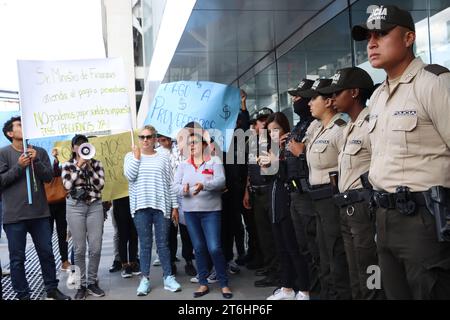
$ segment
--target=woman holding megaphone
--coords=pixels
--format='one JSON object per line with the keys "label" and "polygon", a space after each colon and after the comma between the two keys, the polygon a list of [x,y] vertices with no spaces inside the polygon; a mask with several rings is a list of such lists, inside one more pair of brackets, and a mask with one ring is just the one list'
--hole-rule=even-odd
{"label": "woman holding megaphone", "polygon": [[[75,299],[85,299],[88,294],[100,297],[105,295],[104,291],[99,288],[97,276],[101,253],[104,216],[101,198],[102,196],[101,192],[104,186],[104,170],[100,161],[94,159],[95,152],[95,148],[88,143],[88,138],[83,135],[76,135],[72,140],[72,158],[62,166],[62,177],[64,186],[68,193],[66,204],[66,211],[68,224],[73,240],[75,265],[79,268],[81,280],[81,284],[75,296]],[[88,243],[89,249],[89,261],[86,274],[86,243]]]}

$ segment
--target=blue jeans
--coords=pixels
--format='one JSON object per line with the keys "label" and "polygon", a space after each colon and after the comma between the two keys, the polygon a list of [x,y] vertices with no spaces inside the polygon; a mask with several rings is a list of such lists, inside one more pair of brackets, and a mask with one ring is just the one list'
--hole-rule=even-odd
{"label": "blue jeans", "polygon": [[3,225],[7,236],[9,253],[11,277],[13,288],[17,295],[17,298],[21,299],[30,295],[30,289],[25,274],[25,261],[26,239],[27,233],[30,233],[39,259],[46,291],[49,292],[57,288],[58,284],[58,280],[56,277],[56,272],[55,261],[52,246],[52,238],[50,222],[48,218],[41,218],[22,221],[18,223],[8,224]]}
{"label": "blue jeans", "polygon": [[199,276],[199,283],[202,285],[208,285],[207,277],[209,272],[208,265],[208,254],[211,256],[221,288],[228,287],[228,277],[226,273],[226,263],[221,246],[221,211],[215,211],[213,212],[185,212],[186,225],[193,244]]}
{"label": "blue jeans", "polygon": [[172,274],[170,254],[168,239],[169,229],[171,221],[165,218],[162,211],[151,208],[146,208],[135,212],[134,221],[137,231],[139,242],[140,269],[144,277],[149,277],[150,271],[152,249],[153,237],[153,224],[155,228],[155,240],[160,261],[162,266],[164,279]]}

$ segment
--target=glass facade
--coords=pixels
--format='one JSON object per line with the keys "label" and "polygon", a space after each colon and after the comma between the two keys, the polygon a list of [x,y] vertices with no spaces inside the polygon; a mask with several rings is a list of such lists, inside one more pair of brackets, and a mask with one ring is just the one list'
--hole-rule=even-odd
{"label": "glass facade", "polygon": [[[264,107],[284,112],[293,124],[297,119],[293,113],[291,98],[287,92],[289,88],[296,87],[303,78],[313,79],[331,77],[338,69],[351,66],[358,66],[370,72],[375,84],[385,80],[385,71],[373,69],[368,62],[366,51],[366,42],[354,42],[351,37],[351,26],[366,22],[368,7],[373,4],[373,0],[321,0],[317,1],[299,0],[198,0],[195,6],[163,82],[170,82],[183,80],[200,81],[212,81],[236,86],[246,91],[248,95],[247,106],[251,114]],[[416,38],[415,52],[427,63],[437,63],[450,68],[450,0],[380,0],[376,4],[393,4],[411,12],[416,25]],[[143,22],[145,55],[144,66],[148,66],[151,56],[152,47],[162,11],[160,3],[156,0],[142,0],[144,16]]]}
{"label": "glass facade", "polygon": [[[351,26],[362,23],[367,19],[367,8],[374,2],[371,0],[360,0],[341,12],[308,36],[287,53],[278,58],[268,67],[245,81],[238,81],[240,87],[248,92],[250,113],[263,107],[269,107],[276,111],[281,111],[288,115],[292,122],[297,122],[296,115],[292,113],[291,99],[287,92],[289,88],[296,87],[302,78],[313,79],[331,77],[337,69],[353,66],[358,66],[368,71],[376,83],[384,81],[385,77],[384,71],[372,69],[368,61],[366,51],[366,42],[354,42],[351,38]],[[450,0],[408,1],[391,0],[378,2],[378,4],[393,4],[410,11],[415,21],[417,38],[415,47],[416,55],[421,57],[425,63],[437,63],[450,68]]]}

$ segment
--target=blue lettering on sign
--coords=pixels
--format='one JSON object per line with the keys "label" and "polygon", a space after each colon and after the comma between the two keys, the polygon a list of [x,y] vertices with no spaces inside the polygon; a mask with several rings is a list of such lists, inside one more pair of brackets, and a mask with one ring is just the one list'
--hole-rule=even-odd
{"label": "blue lettering on sign", "polygon": [[151,105],[144,124],[151,124],[162,134],[176,139],[177,132],[188,123],[193,121],[197,122],[206,129],[215,129],[221,131],[225,138],[223,148],[227,151],[231,141],[232,133],[236,125],[237,118],[240,110],[240,92],[238,88],[212,82],[188,81],[177,82],[162,84],[157,91],[153,102]]}

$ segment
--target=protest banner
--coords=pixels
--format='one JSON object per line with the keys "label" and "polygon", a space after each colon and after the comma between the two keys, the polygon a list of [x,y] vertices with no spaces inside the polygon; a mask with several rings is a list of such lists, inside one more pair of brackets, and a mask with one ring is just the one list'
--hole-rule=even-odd
{"label": "protest banner", "polygon": [[67,135],[109,130],[130,130],[132,126],[131,121],[131,113],[123,63],[121,59],[112,58],[108,59],[53,61],[42,61],[18,60],[18,67],[20,90],[20,98],[22,113],[22,126],[24,135],[27,139],[53,136]]}
{"label": "protest banner", "polygon": [[[105,171],[105,186],[102,192],[102,201],[109,201],[122,198],[128,196],[128,183],[123,173],[123,168],[125,155],[131,151],[131,136],[129,132],[125,133],[101,137],[91,138],[88,141],[95,146],[96,152],[94,158],[101,161]],[[58,150],[60,155],[60,161],[65,162],[69,160],[72,154],[70,141],[55,142],[55,146]]]}
{"label": "protest banner", "polygon": [[28,144],[34,147],[40,147],[47,151],[47,153],[50,159],[50,163],[53,164],[54,158],[52,155],[52,151],[56,142],[64,141],[68,141],[70,142],[72,138],[72,136],[55,136],[53,137],[40,138],[32,139],[28,140]]}
{"label": "protest banner", "polygon": [[144,124],[150,124],[154,126],[159,133],[175,139],[178,132],[182,128],[189,122],[194,121],[198,122],[202,127],[210,132],[210,136],[225,150],[228,150],[236,123],[240,108],[240,92],[238,88],[211,82],[179,81],[181,82],[166,83],[160,85],[150,108]]}

